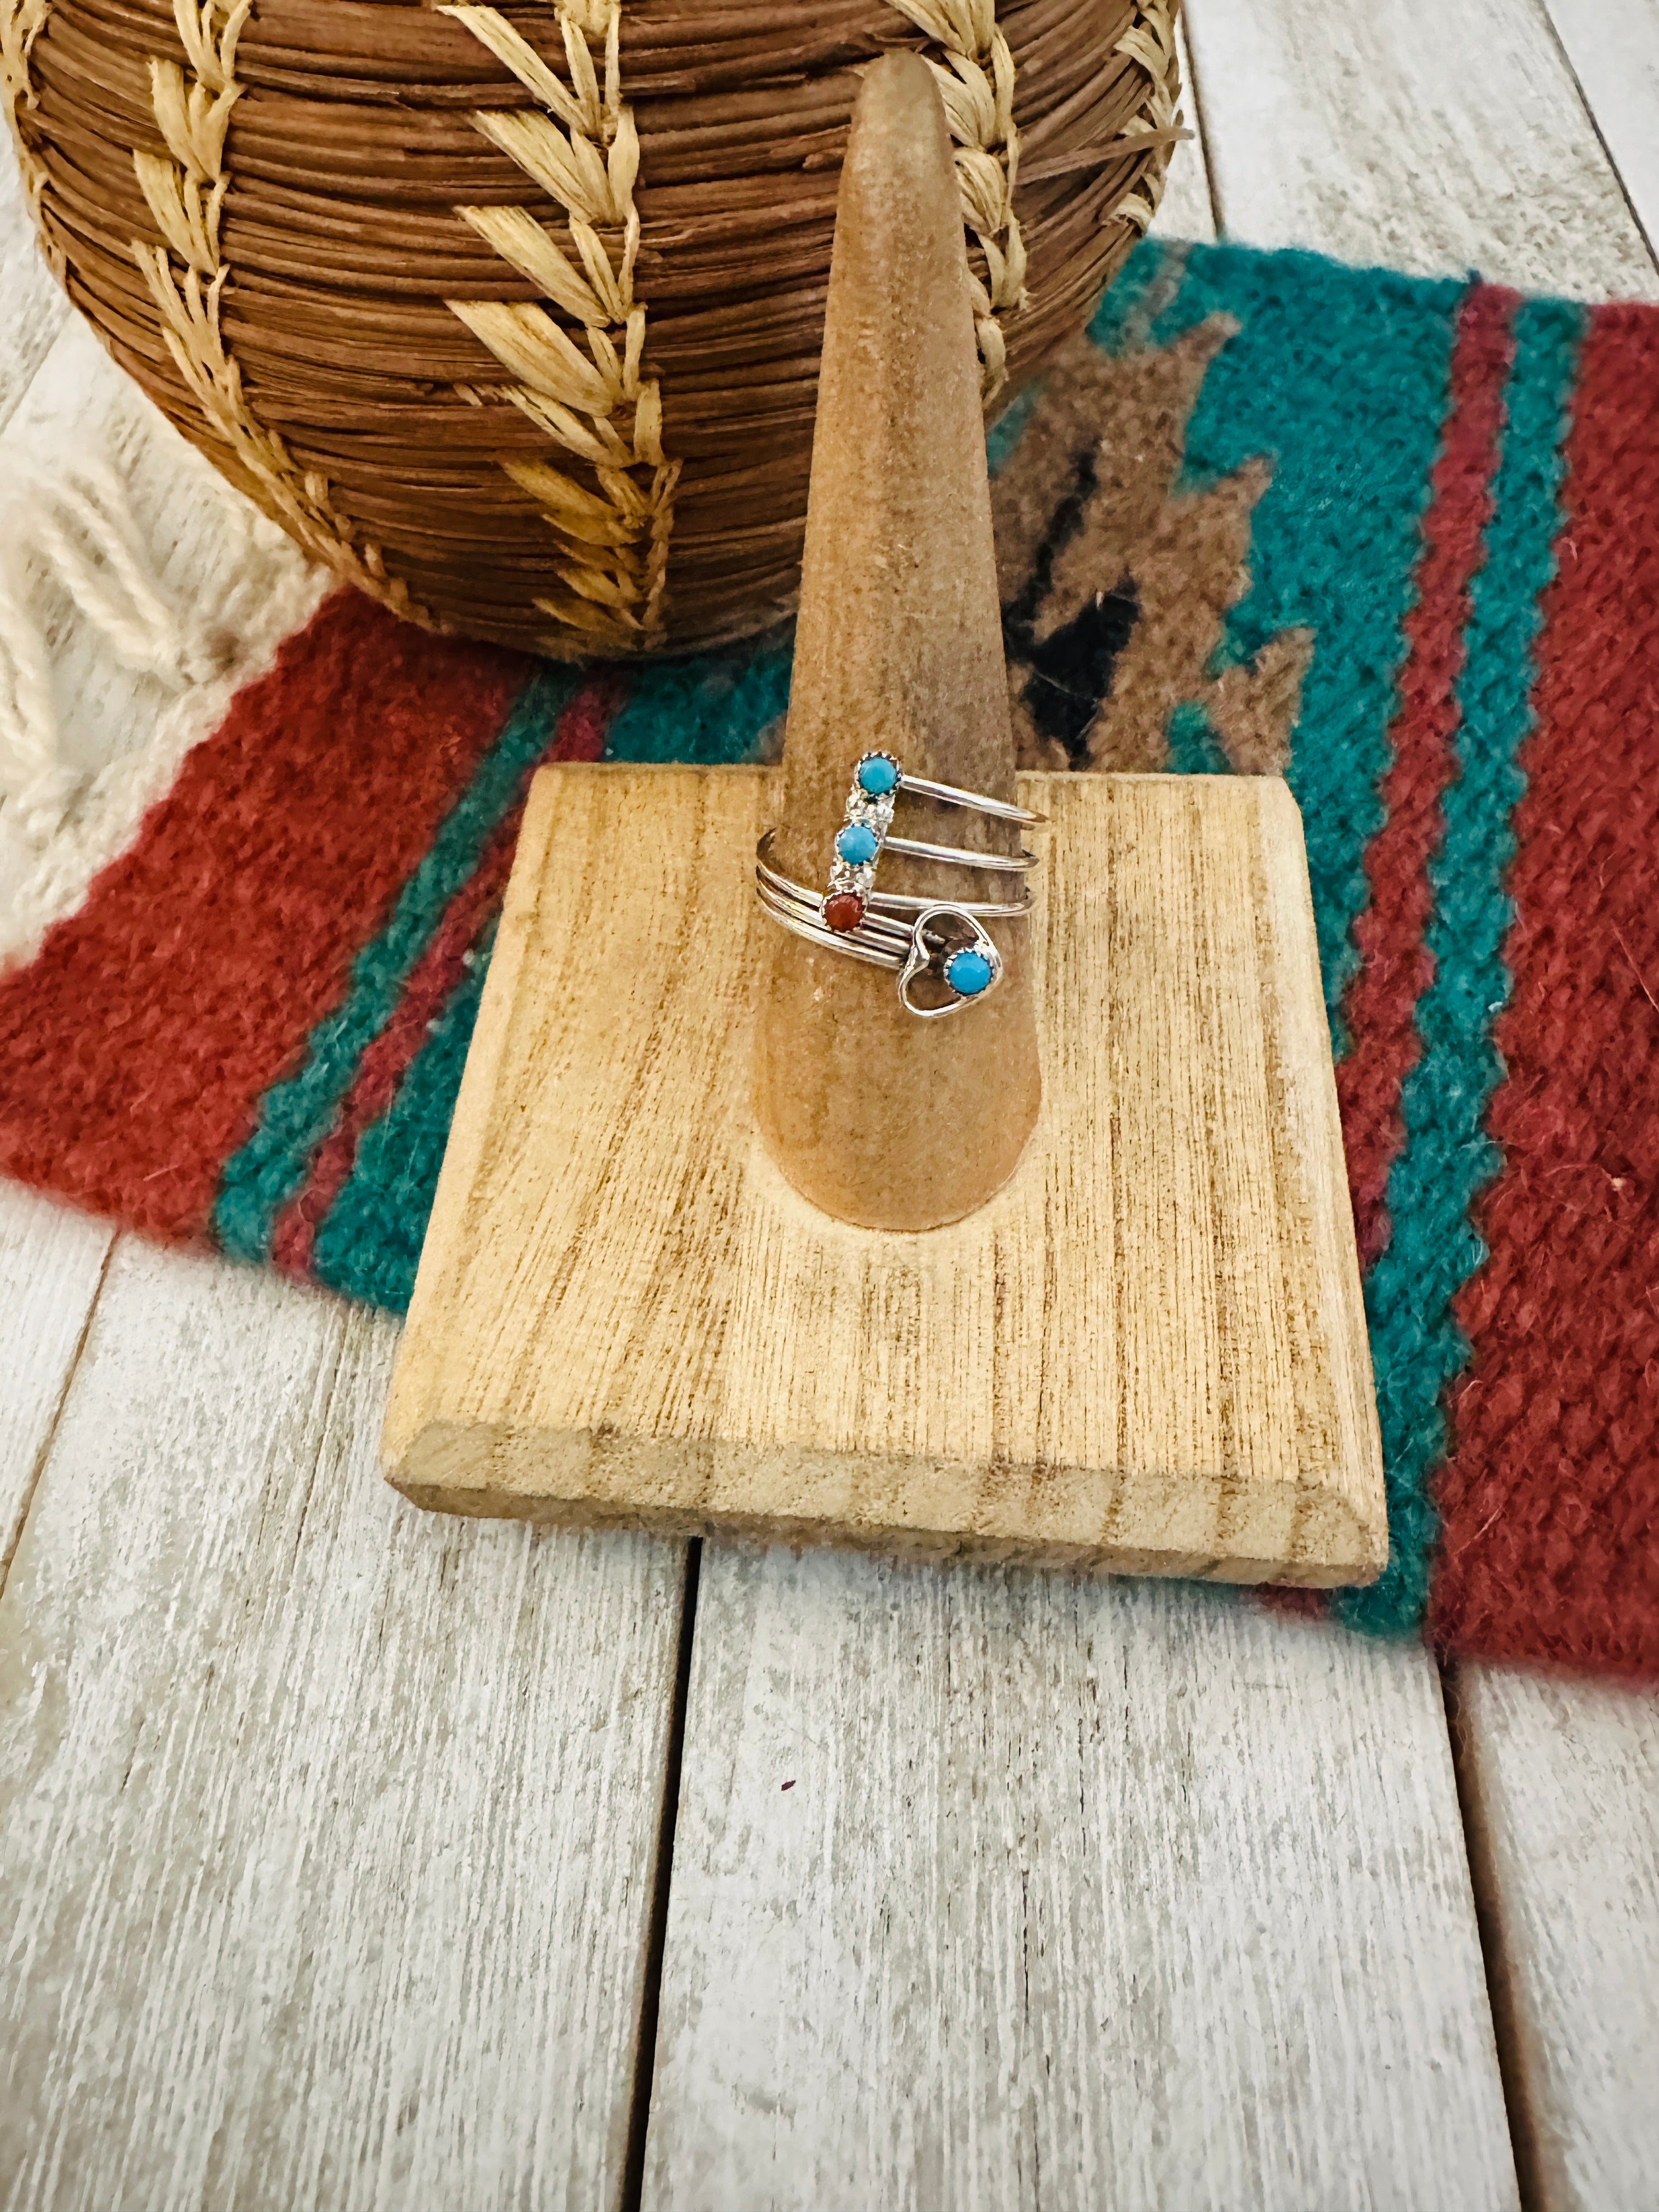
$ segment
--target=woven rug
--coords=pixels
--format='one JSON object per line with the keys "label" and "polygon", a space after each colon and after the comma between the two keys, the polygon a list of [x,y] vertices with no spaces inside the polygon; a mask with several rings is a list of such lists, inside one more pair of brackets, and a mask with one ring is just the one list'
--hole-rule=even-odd
{"label": "woven rug", "polygon": [[[1147,245],[1130,264],[1076,354],[991,434],[1012,694],[1028,764],[1286,774],[1303,809],[1362,1257],[1390,1491],[1393,1556],[1381,1583],[1329,1602],[1373,1632],[1426,1632],[1451,1650],[1659,1675],[1659,310],[1522,299],[1487,285],[1351,270],[1307,255]],[[775,747],[788,690],[787,641],[631,672],[562,670],[401,627],[368,601],[287,571],[240,615],[243,685],[204,672],[152,745],[88,786],[46,764],[13,802],[0,994],[0,1166],[159,1239],[201,1243],[394,1310],[408,1300],[529,775],[547,758],[744,762]]]}

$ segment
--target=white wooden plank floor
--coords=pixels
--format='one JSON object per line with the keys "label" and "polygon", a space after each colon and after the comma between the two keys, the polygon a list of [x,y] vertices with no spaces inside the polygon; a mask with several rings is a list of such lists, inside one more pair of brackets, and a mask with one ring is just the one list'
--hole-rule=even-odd
{"label": "white wooden plank floor", "polygon": [[1485,1665],[1457,1669],[1455,1693],[1472,1844],[1487,1910],[1491,1962],[1513,2078],[1518,2159],[1534,2204],[1591,2212],[1638,2212],[1659,2201],[1659,2132],[1653,2112],[1659,2036],[1659,1698],[1616,1684],[1576,1681]]}
{"label": "white wooden plank floor", "polygon": [[0,1424],[0,1584],[15,1550],[35,1485],[52,1437],[114,1238],[111,1230],[9,1185],[0,1187],[0,1322],[7,1344],[3,1411]]}
{"label": "white wooden plank floor", "polygon": [[[0,1966],[0,2202],[15,2208],[433,2204],[1362,2206],[1633,2212],[1656,2201],[1659,1700],[1474,1667],[1458,1677],[1460,1775],[1482,1897],[1477,1923],[1438,1680],[1429,1659],[1193,1592],[703,1550],[678,1770],[683,1551],[631,1540],[570,1540],[425,1520],[381,1489],[373,1456],[392,1328],[279,1283],[164,1255],[0,1187],[0,1542],[15,1553],[0,1601],[0,1878],[16,1910]],[[1188,0],[1193,66],[1216,197],[1231,236],[1572,292],[1654,298],[1659,0]],[[161,483],[174,448],[66,331],[68,373],[38,372],[63,319],[55,292],[25,255],[11,195],[0,207],[0,449],[64,449],[118,419]],[[123,688],[69,631],[69,720],[118,744]],[[1211,198],[1200,148],[1180,153],[1159,228],[1208,235]]]}
{"label": "white wooden plank floor", "polygon": [[[1308,245],[1353,263],[1382,262],[1414,273],[1441,274],[1476,267],[1491,280],[1584,297],[1659,298],[1659,276],[1539,0],[1185,0],[1188,37],[1220,217],[1230,235],[1251,245]],[[1632,0],[1632,13],[1651,12],[1652,0]]]}
{"label": "white wooden plank floor", "polygon": [[377,1477],[377,1429],[398,1332],[390,1322],[249,1273],[119,1241],[0,1603],[0,1893],[8,1898],[0,2179],[10,2206],[448,2206],[617,2203],[627,2153],[679,1623],[684,1547],[638,1539],[547,1540],[518,1526],[428,1519],[409,1511]]}
{"label": "white wooden plank floor", "polygon": [[0,428],[5,422],[46,354],[55,333],[70,313],[67,302],[39,253],[8,138],[0,147],[6,173],[5,186],[0,192],[0,299],[5,305],[0,318]]}
{"label": "white wooden plank floor", "polygon": [[1546,0],[1549,17],[1603,146],[1615,168],[1632,210],[1650,248],[1659,249],[1659,8],[1653,0]]}
{"label": "white wooden plank floor", "polygon": [[651,2114],[645,2202],[650,2208],[1101,2207],[1510,2206],[1516,2202],[1437,1674],[1419,1649],[1381,1648],[1201,1589],[890,1566],[837,1556],[757,1555],[704,1546]]}

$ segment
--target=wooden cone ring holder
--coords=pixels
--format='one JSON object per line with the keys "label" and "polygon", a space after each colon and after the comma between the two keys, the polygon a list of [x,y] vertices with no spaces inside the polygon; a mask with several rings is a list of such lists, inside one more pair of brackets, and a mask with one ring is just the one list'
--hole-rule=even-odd
{"label": "wooden cone ring holder", "polygon": [[[755,903],[752,850],[767,825],[783,874],[820,886],[857,759],[880,748],[915,774],[1007,799],[1016,795],[963,232],[943,109],[926,64],[896,54],[867,72],[844,166],[829,300],[789,727],[782,770],[562,766],[534,781],[395,1376],[383,1441],[390,1479],[416,1504],[453,1511],[1316,1585],[1370,1581],[1388,1555],[1381,1455],[1299,815],[1277,779],[1047,775],[1018,778],[1018,803],[1045,815],[1043,885],[1030,918],[994,926],[1006,973],[983,1004],[923,1024],[899,1006],[892,975],[784,933]],[[1010,828],[907,798],[906,835],[1006,853]],[[1003,897],[992,878],[890,858],[880,887],[948,899]]]}

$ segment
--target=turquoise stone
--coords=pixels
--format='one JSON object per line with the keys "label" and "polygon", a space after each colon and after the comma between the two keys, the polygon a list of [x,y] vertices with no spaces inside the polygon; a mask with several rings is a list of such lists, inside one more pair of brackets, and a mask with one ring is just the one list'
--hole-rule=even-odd
{"label": "turquoise stone", "polygon": [[993,972],[991,963],[985,955],[976,950],[963,950],[952,954],[945,967],[945,977],[950,987],[963,998],[971,998],[982,993],[991,982]]}
{"label": "turquoise stone", "polygon": [[878,849],[878,841],[875,832],[863,823],[852,823],[842,829],[836,837],[836,848],[840,857],[850,866],[860,866],[874,860]]}
{"label": "turquoise stone", "polygon": [[863,757],[858,766],[857,781],[861,789],[870,796],[879,797],[893,791],[899,779],[899,770],[891,761],[879,755],[872,755]]}

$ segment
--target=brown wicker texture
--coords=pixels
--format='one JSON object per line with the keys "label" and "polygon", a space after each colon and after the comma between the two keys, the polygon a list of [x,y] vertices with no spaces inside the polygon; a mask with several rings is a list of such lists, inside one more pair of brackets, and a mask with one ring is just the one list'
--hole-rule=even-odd
{"label": "brown wicker texture", "polygon": [[75,303],[184,434],[320,560],[416,620],[562,656],[697,647],[765,626],[789,607],[797,585],[838,168],[860,69],[886,47],[911,46],[934,63],[957,144],[988,403],[998,403],[1077,328],[1154,211],[1176,125],[1172,0],[540,0],[434,9],[368,0],[0,0],[0,67],[26,182],[49,256]]}

